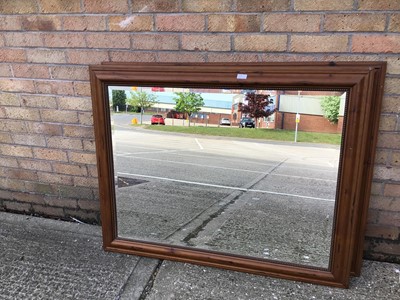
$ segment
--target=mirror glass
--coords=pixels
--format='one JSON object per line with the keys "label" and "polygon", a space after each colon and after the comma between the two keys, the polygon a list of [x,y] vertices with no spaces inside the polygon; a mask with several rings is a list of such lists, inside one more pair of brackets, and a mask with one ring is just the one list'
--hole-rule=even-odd
{"label": "mirror glass", "polygon": [[329,268],[331,248],[344,115],[347,91],[343,90],[241,90],[229,88],[186,88],[172,86],[156,87],[108,86],[108,91],[112,136],[116,201],[117,234],[119,238],[195,248],[253,257],[266,260],[325,269]]}

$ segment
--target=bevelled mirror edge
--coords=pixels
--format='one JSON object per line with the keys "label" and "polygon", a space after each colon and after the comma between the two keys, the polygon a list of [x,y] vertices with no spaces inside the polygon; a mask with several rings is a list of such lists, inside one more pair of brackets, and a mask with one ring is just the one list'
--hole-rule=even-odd
{"label": "bevelled mirror edge", "polygon": [[[180,74],[176,80],[182,81],[182,75],[187,73],[194,74],[219,72],[224,66],[224,75],[229,74],[234,75],[238,72],[251,72],[268,75],[265,80],[273,81],[271,85],[277,87],[320,88],[336,86],[343,88],[349,88],[358,84],[361,78],[367,78],[374,68],[378,76],[380,84],[368,81],[365,87],[380,101],[372,102],[372,96],[362,98],[361,105],[365,105],[365,110],[367,126],[363,126],[363,138],[357,143],[365,143],[375,136],[375,142],[384,75],[385,63],[377,62],[363,62],[361,63],[273,63],[243,64],[173,64],[109,63],[102,65],[90,67],[97,156],[100,187],[100,195],[103,230],[104,248],[112,251],[156,257],[228,268],[235,270],[334,286],[347,287],[350,269],[355,273],[355,261],[361,260],[359,253],[361,238],[357,237],[365,225],[366,214],[359,216],[354,210],[352,215],[345,215],[347,219],[354,219],[355,223],[339,232],[335,231],[333,242],[341,245],[340,250],[333,254],[329,276],[324,272],[305,267],[289,266],[269,262],[261,263],[250,258],[244,260],[249,264],[245,266],[232,264],[232,260],[239,259],[232,255],[226,255],[227,259],[220,263],[208,262],[207,257],[211,256],[206,251],[167,246],[156,246],[164,249],[165,254],[157,254],[154,248],[147,248],[148,252],[139,250],[144,244],[117,239],[115,226],[115,196],[113,178],[109,173],[112,169],[112,157],[110,153],[111,133],[106,121],[107,117],[107,106],[105,102],[106,90],[106,85],[140,83],[140,75],[144,75],[145,80],[155,84],[166,83],[173,83],[175,79],[171,78],[171,74]],[[362,188],[368,185],[372,172],[372,165],[361,162],[358,171],[364,174],[359,184],[353,206],[366,212],[368,208],[368,190],[362,196]],[[241,83],[232,80],[220,83],[236,86],[249,86],[253,84]],[[329,75],[321,81],[315,74],[333,74],[332,80],[328,80]],[[364,150],[358,145],[359,151],[365,151],[363,157],[374,154],[374,149]],[[185,76],[187,82],[195,83],[198,79]],[[287,79],[287,72],[297,75]],[[350,206],[345,206],[339,209],[339,214]],[[254,264],[262,265],[260,271]],[[257,84],[266,84],[258,79]],[[168,71],[168,75],[159,74]],[[311,79],[305,80],[307,74]],[[223,76],[217,79],[223,81]],[[184,258],[178,255],[184,253]],[[303,278],[298,274],[305,274]],[[152,81],[151,77],[158,78]],[[351,249],[358,248],[357,252]],[[219,254],[214,257],[221,258]],[[371,109],[377,106],[377,110]]]}

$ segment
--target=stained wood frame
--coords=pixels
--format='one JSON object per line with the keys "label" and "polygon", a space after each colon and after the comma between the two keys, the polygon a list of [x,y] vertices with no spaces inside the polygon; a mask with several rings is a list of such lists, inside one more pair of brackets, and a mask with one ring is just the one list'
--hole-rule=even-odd
{"label": "stained wood frame", "polygon": [[[344,288],[348,287],[349,275],[359,275],[361,269],[364,232],[369,201],[383,87],[386,66],[385,62],[323,62],[319,63],[192,63],[183,64],[173,63],[107,63],[89,66],[96,145],[103,241],[103,248],[108,251],[179,261],[300,281]],[[339,174],[330,264],[327,270],[272,261],[256,258],[143,241],[122,239],[118,237],[116,227],[116,208],[110,117],[107,87],[111,85],[183,87],[221,87],[247,89],[251,88],[260,89],[346,89],[349,95],[346,111],[341,153],[341,166]],[[238,79],[237,74],[246,74],[248,79]]]}

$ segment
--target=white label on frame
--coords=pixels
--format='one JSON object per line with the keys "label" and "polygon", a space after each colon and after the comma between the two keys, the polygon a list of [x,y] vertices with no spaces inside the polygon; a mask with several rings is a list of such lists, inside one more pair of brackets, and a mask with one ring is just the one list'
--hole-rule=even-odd
{"label": "white label on frame", "polygon": [[247,79],[247,74],[239,74],[241,73],[237,74],[237,79],[239,80],[243,80]]}

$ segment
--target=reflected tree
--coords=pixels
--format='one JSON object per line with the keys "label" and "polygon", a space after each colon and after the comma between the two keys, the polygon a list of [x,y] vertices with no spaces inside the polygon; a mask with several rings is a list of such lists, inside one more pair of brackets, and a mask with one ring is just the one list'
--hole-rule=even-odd
{"label": "reflected tree", "polygon": [[325,96],[321,101],[321,107],[324,114],[324,117],[329,120],[329,122],[337,124],[339,117],[340,101],[340,97],[338,96]]}
{"label": "reflected tree", "polygon": [[128,104],[134,107],[138,107],[140,110],[140,124],[142,124],[143,114],[145,109],[151,107],[155,104],[157,100],[157,96],[156,95],[147,93],[143,91],[137,91],[135,92],[130,92],[130,96],[127,100]]}
{"label": "reflected tree", "polygon": [[267,117],[271,115],[275,112],[274,108],[267,107],[274,102],[270,97],[270,95],[261,94],[257,94],[253,92],[248,92],[244,100],[248,103],[247,104],[239,103],[239,111],[248,116],[255,119],[256,126],[257,128],[257,119],[263,117]]}
{"label": "reflected tree", "polygon": [[173,99],[176,103],[175,109],[176,111],[184,113],[188,115],[189,125],[190,128],[190,118],[191,114],[200,111],[202,106],[204,106],[204,101],[201,95],[197,93],[189,92],[176,92],[177,97],[173,98]]}
{"label": "reflected tree", "polygon": [[124,109],[125,109],[126,103],[126,94],[124,90],[112,90],[112,103],[114,111],[120,111]]}

